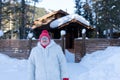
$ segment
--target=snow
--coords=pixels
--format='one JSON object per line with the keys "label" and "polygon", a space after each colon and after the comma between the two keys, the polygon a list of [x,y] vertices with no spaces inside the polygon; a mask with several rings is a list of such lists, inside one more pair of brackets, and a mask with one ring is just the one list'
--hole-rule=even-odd
{"label": "snow", "polygon": [[6,55],[0,54],[0,80],[17,80],[15,79],[20,80],[26,80],[27,79],[26,76],[27,72],[26,71],[27,69],[26,64],[27,66],[27,61],[25,60],[20,60],[13,58],[11,58]]}
{"label": "snow", "polygon": [[66,33],[66,31],[65,30],[61,30],[61,36],[65,35]]}
{"label": "snow", "polygon": [[86,33],[86,29],[83,29],[82,32],[82,34],[85,34]]}
{"label": "snow", "polygon": [[0,30],[0,37],[4,35],[2,34],[4,34],[2,30]]}
{"label": "snow", "polygon": [[90,24],[86,19],[81,16],[77,14],[72,14],[65,16],[61,18],[55,20],[51,22],[50,26],[51,28],[55,28],[61,26],[61,25],[66,23],[72,20],[73,19],[75,19],[79,21],[84,24],[88,25],[89,27]]}
{"label": "snow", "polygon": [[[120,78],[120,47],[114,46],[110,46],[108,47],[104,50],[100,50],[92,53],[93,54],[86,54],[82,59],[80,63],[74,63],[74,54],[69,52],[70,51],[65,50],[66,52],[66,57],[68,64],[68,71],[70,79],[71,80],[119,80]],[[27,80],[26,75],[27,77],[27,59],[24,59],[20,60],[15,58],[11,58],[6,55],[2,54],[0,54],[0,79],[3,80]]]}
{"label": "snow", "polygon": [[32,38],[33,37],[33,33],[28,33],[28,38]]}

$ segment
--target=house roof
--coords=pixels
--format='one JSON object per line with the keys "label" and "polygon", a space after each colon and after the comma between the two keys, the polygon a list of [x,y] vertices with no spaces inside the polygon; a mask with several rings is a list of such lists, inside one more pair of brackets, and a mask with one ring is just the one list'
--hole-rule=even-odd
{"label": "house roof", "polygon": [[58,27],[59,28],[61,28],[66,26],[70,24],[71,23],[75,23],[83,26],[88,29],[95,29],[93,28],[89,25],[84,24],[81,22],[75,19],[73,19],[70,21],[65,23]]}
{"label": "house roof", "polygon": [[54,11],[47,14],[41,17],[34,21],[32,28],[33,29],[34,29],[43,25],[45,25],[52,21],[54,18],[54,17],[50,19],[47,19],[57,14],[61,14],[68,15],[68,13],[62,10],[57,10],[59,11]]}
{"label": "house roof", "polygon": [[[35,29],[39,27],[39,28],[43,26],[45,28],[50,27],[48,28],[53,28],[57,27],[61,28],[65,26],[70,24],[71,23],[79,24],[83,26],[88,29],[95,29],[91,27],[89,21],[88,21],[83,17],[77,14],[67,14],[69,13],[62,11],[64,10],[57,10],[59,11],[54,11],[42,17],[41,17],[34,21],[34,23],[32,27],[32,29]],[[59,14],[57,15],[61,14],[64,16],[60,16],[56,18],[55,15]]]}
{"label": "house roof", "polygon": [[53,28],[59,27],[60,28],[66,25],[69,25],[71,23],[77,23],[89,29],[91,28],[92,30],[92,27],[90,27],[90,23],[84,18],[81,16],[77,14],[69,14],[71,15],[67,15],[58,19],[55,20],[50,23],[50,27]]}

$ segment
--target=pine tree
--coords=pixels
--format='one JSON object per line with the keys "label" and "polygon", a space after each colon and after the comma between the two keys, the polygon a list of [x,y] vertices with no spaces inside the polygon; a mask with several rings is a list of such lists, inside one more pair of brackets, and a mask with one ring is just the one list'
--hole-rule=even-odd
{"label": "pine tree", "polygon": [[0,29],[1,31],[2,21],[2,0],[0,0]]}
{"label": "pine tree", "polygon": [[[0,15],[1,19],[0,20],[1,20],[1,24],[2,26],[0,27],[5,33],[4,37],[2,38],[6,39],[7,38],[12,39],[13,33],[15,32],[16,34],[21,36],[20,33],[21,33],[22,35],[24,30],[24,37],[23,34],[21,40],[23,37],[25,40],[30,29],[31,20],[42,16],[46,14],[47,13],[45,9],[43,8],[39,8],[35,7],[36,9],[36,10],[34,13],[35,8],[34,10],[33,6],[25,4],[25,9],[22,9],[23,6],[19,3],[21,2],[17,2],[19,1],[17,0],[12,1],[14,0],[8,0],[10,1],[2,2],[2,8],[1,6],[2,10],[1,8],[2,12],[1,10],[0,13],[3,13],[1,14]],[[35,16],[35,18],[32,17],[33,13]],[[22,27],[22,29],[20,29],[23,24],[25,25]],[[20,37],[16,36],[17,39],[20,39],[18,38]],[[24,13],[23,17],[22,14],[22,13]],[[21,11],[25,10],[24,11],[24,12]]]}
{"label": "pine tree", "polygon": [[75,5],[76,10],[75,14],[76,13],[82,16],[87,20],[89,21],[92,26],[93,24],[93,18],[92,9],[92,5],[90,3],[92,2],[89,0],[90,1],[86,0],[87,1],[79,0],[75,0],[76,6]]}
{"label": "pine tree", "polygon": [[94,8],[93,6],[96,16],[96,23],[95,21],[97,29],[99,29],[100,34],[101,36],[99,37],[103,37],[103,32],[104,30],[113,29],[114,28],[119,30],[120,25],[119,21],[120,23],[120,7],[119,3],[120,5],[120,0],[98,0],[100,1],[95,1],[94,6],[93,4]]}

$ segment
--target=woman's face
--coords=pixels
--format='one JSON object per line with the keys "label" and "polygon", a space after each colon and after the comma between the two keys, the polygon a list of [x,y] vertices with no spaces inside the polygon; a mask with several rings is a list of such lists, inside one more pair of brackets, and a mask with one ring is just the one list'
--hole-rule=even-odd
{"label": "woman's face", "polygon": [[48,45],[50,41],[48,37],[47,36],[43,36],[40,41],[40,42],[43,46],[47,46]]}

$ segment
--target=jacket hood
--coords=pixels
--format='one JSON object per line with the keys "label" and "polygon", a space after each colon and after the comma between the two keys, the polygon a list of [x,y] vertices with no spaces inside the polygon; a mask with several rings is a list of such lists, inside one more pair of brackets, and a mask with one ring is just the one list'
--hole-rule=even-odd
{"label": "jacket hood", "polygon": [[[57,44],[53,41],[55,40],[50,40],[50,44],[45,48],[48,48],[54,45],[55,45]],[[37,44],[38,47],[43,48],[43,47],[40,43],[39,41]]]}

